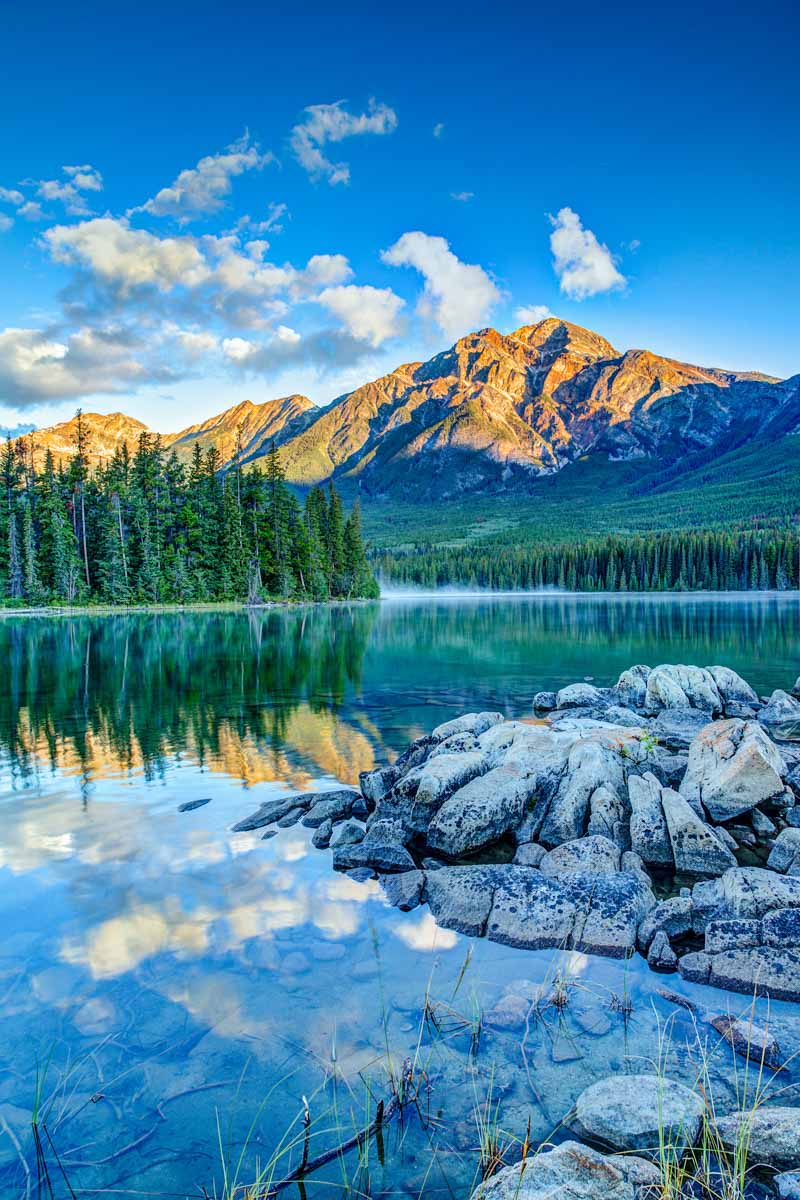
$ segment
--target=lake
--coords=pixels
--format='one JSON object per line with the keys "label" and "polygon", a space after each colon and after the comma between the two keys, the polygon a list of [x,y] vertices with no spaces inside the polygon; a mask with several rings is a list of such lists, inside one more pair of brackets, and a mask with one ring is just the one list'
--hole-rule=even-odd
{"label": "lake", "polygon": [[[357,782],[359,773],[390,761],[411,739],[461,712],[486,708],[529,717],[534,693],[587,678],[606,686],[632,663],[684,662],[733,666],[761,693],[790,686],[800,672],[800,601],[797,596],[599,598],[556,596],[393,598],[378,604],[244,612],[177,612],[0,619],[0,1004],[4,1020],[0,1068],[0,1194],[51,1195],[243,1196],[260,1171],[279,1180],[301,1161],[329,1150],[371,1121],[375,1103],[405,1076],[415,1099],[373,1139],[322,1167],[304,1186],[322,1196],[346,1184],[358,1192],[467,1197],[491,1141],[512,1160],[518,1139],[550,1137],[585,1084],[611,1071],[641,1070],[657,1059],[684,1078],[700,1069],[702,1039],[689,1012],[660,994],[664,987],[725,1011],[748,1011],[748,1001],[650,973],[638,958],[626,963],[568,954],[522,952],[438,929],[426,908],[403,914],[385,904],[379,884],[332,873],[329,853],[313,849],[310,830],[296,824],[269,840],[230,828],[265,800]],[[772,1004],[769,1021],[783,1044],[800,1046],[798,1006]],[[737,1086],[729,1054],[713,1043],[709,1077],[723,1102]],[[508,989],[533,1001],[524,1028],[504,1020],[499,1000]]]}

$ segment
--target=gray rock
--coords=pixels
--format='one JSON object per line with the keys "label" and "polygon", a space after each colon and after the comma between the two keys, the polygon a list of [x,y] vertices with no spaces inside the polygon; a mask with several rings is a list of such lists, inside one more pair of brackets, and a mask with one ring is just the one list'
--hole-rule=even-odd
{"label": "gray rock", "polygon": [[630,846],[629,812],[619,795],[607,787],[601,786],[591,794],[589,808],[590,813],[587,831],[589,835],[601,835],[612,841],[623,850]]}
{"label": "gray rock", "polygon": [[319,849],[325,849],[330,845],[333,829],[332,821],[326,820],[321,825],[316,828],[312,837],[312,844]]}
{"label": "gray rock", "polygon": [[711,921],[707,926],[705,932],[705,949],[707,953],[714,954],[732,950],[759,946],[762,941],[762,922],[756,919],[730,918]]}
{"label": "gray rock", "polygon": [[319,794],[310,794],[311,806],[302,821],[303,825],[312,828],[316,828],[327,820],[335,822],[350,816],[354,802],[361,796],[358,792],[347,789],[343,789]]}
{"label": "gray rock", "polygon": [[750,820],[754,831],[756,835],[762,838],[768,838],[773,836],[776,832],[776,827],[773,821],[765,814],[761,812],[759,808],[754,808],[750,813]]}
{"label": "gray rock", "polygon": [[178,812],[182,813],[194,811],[206,805],[211,802],[210,798],[204,798],[186,802],[178,806]]}
{"label": "gray rock", "polygon": [[559,690],[556,695],[556,705],[558,709],[568,709],[585,707],[590,709],[603,708],[610,702],[609,690],[602,690],[588,683],[574,683]]}
{"label": "gray rock", "polygon": [[633,1156],[605,1156],[588,1146],[568,1141],[528,1158],[525,1162],[503,1168],[476,1189],[471,1200],[641,1200],[654,1193],[658,1184],[658,1171],[653,1165]]}
{"label": "gray rock", "polygon": [[778,749],[757,723],[731,719],[711,723],[704,728],[691,744],[686,775],[680,787],[681,794],[695,807],[700,802],[716,822],[732,819],[781,794],[785,790],[782,777],[786,771],[785,763]]}
{"label": "gray rock", "polygon": [[791,690],[791,695],[796,698],[800,699],[800,675],[797,679]]}
{"label": "gray rock", "polygon": [[645,950],[650,946],[657,933],[662,932],[669,938],[679,938],[689,933],[692,928],[692,905],[690,897],[674,896],[659,902],[650,910],[641,923],[638,932],[639,945]]}
{"label": "gray rock", "polygon": [[655,935],[650,946],[647,957],[648,965],[656,971],[677,971],[678,958],[671,946],[668,937],[664,931],[659,930]]}
{"label": "gray rock", "polygon": [[410,911],[414,909],[420,904],[425,883],[425,872],[414,870],[398,874],[382,876],[380,880],[384,893],[389,903],[402,911]]}
{"label": "gray rock", "polygon": [[766,997],[772,1000],[785,1000],[797,1002],[800,998],[800,950],[766,947],[734,950],[710,956],[710,970],[707,981],[713,986],[747,994]]}
{"label": "gray rock", "polygon": [[277,835],[278,831],[275,827],[275,829],[267,829],[261,836],[261,840],[267,840],[271,839]]}
{"label": "gray rock", "polygon": [[733,1048],[741,1056],[776,1070],[781,1068],[784,1060],[778,1043],[766,1027],[746,1018],[736,1018],[729,1015],[721,1015],[711,1019],[711,1024]]}
{"label": "gray rock", "polygon": [[708,984],[710,976],[713,957],[703,952],[691,952],[679,957],[678,967],[681,977],[688,982],[700,984]]}
{"label": "gray rock", "polygon": [[553,710],[557,707],[556,693],[551,691],[541,691],[536,693],[533,699],[533,707],[535,711],[544,712],[548,712]]}
{"label": "gray rock", "polygon": [[359,777],[359,782],[362,794],[367,801],[374,805],[385,798],[391,791],[401,776],[400,770],[395,766],[390,766],[367,772],[362,772]]}
{"label": "gray rock", "polygon": [[768,912],[764,917],[761,923],[762,938],[764,946],[779,947],[800,949],[800,908],[786,908]]}
{"label": "gray rock", "polygon": [[646,697],[647,681],[651,672],[651,667],[641,664],[636,664],[625,671],[620,675],[616,687],[617,693],[622,704],[630,707],[639,708],[644,706]]}
{"label": "gray rock", "polygon": [[251,831],[274,823],[294,809],[299,807],[305,810],[318,798],[318,794],[307,794],[299,796],[287,797],[277,800],[265,802],[250,816],[240,821],[231,828],[233,832]]}
{"label": "gray rock", "polygon": [[618,872],[620,868],[620,851],[618,846],[602,835],[593,835],[562,844],[546,854],[539,865],[542,874],[549,877],[555,877],[573,873],[577,871]]}
{"label": "gray rock", "polygon": [[362,824],[354,820],[350,819],[338,825],[331,839],[330,843],[333,848],[346,845],[352,845],[357,844],[363,840],[365,836],[365,829]]}
{"label": "gray rock", "polygon": [[784,1106],[764,1106],[751,1113],[737,1113],[719,1118],[716,1124],[716,1130],[723,1144],[731,1150],[736,1146],[740,1130],[744,1132],[753,1160],[780,1169],[795,1169],[800,1167],[800,1108]]}
{"label": "gray rock", "polygon": [[623,851],[621,858],[621,870],[624,872],[635,874],[648,886],[652,886],[652,882],[641,858],[635,851]]}
{"label": "gray rock", "polygon": [[550,800],[539,838],[545,845],[555,846],[579,837],[585,832],[590,798],[598,788],[605,787],[621,796],[624,791],[624,776],[621,759],[617,750],[594,740],[580,740],[570,750],[565,772],[559,778],[557,790]]}
{"label": "gray rock", "polygon": [[436,741],[440,742],[456,734],[466,733],[478,736],[493,726],[504,721],[503,714],[496,712],[481,712],[479,713],[469,713],[439,725],[432,732],[431,737]]}
{"label": "gray rock", "polygon": [[446,800],[465,785],[488,769],[489,761],[483,752],[470,751],[442,755],[431,759],[406,774],[396,787],[389,801],[385,802],[386,809],[395,808],[409,828],[419,833],[424,833]]}
{"label": "gray rock", "polygon": [[800,1171],[789,1172],[781,1173],[775,1176],[772,1182],[775,1187],[777,1192],[778,1200],[800,1200]]}
{"label": "gray rock", "polygon": [[405,846],[392,843],[382,843],[366,839],[360,843],[337,847],[333,852],[333,866],[335,870],[346,871],[358,868],[368,868],[378,873],[389,873],[411,871],[417,869],[414,861]]}
{"label": "gray rock", "polygon": [[429,755],[428,762],[444,754],[449,754],[480,750],[480,745],[478,740],[474,734],[467,732],[459,732],[451,735],[436,745]]}
{"label": "gray rock", "polygon": [[394,765],[402,775],[424,762],[437,742],[431,735],[424,735],[414,740],[397,759]]}
{"label": "gray rock", "polygon": [[692,891],[693,930],[703,934],[710,921],[733,917],[759,920],[772,909],[800,907],[800,878],[782,876],[764,868],[752,867],[730,868],[720,879],[703,881],[695,885]]}
{"label": "gray rock", "polygon": [[[453,866],[426,873],[422,896],[439,926],[472,936],[482,936],[485,930],[495,890],[505,871],[511,869],[492,866]],[[525,868],[517,868],[531,875],[538,875]]]}
{"label": "gray rock", "polygon": [[645,702],[646,710],[654,713],[664,709],[698,709],[713,715],[722,712],[723,703],[714,677],[707,669],[679,664],[662,664],[652,670],[647,679]]}
{"label": "gray rock", "polygon": [[704,1103],[701,1097],[678,1081],[649,1074],[610,1076],[591,1085],[583,1091],[576,1102],[573,1126],[581,1136],[604,1143],[620,1150],[644,1150],[657,1153],[662,1138],[678,1153],[695,1143],[699,1134],[704,1110]]}
{"label": "gray rock", "polygon": [[673,856],[668,829],[661,802],[661,787],[656,777],[651,772],[641,776],[629,776],[628,789],[632,814],[630,820],[631,847],[647,864],[672,866]]}
{"label": "gray rock", "polygon": [[800,828],[800,806],[796,805],[784,811],[784,818],[789,826],[795,828]]}
{"label": "gray rock", "polygon": [[777,689],[771,695],[768,702],[761,710],[758,715],[758,719],[761,723],[774,729],[778,732],[785,726],[792,726],[800,723],[800,701],[784,691]]}
{"label": "gray rock", "polygon": [[461,787],[443,803],[427,829],[427,842],[431,848],[451,858],[456,858],[495,842],[521,823],[528,803],[535,795],[535,779],[520,775],[512,766],[502,764]]}
{"label": "gray rock", "polygon": [[659,745],[648,755],[647,766],[658,778],[663,786],[673,787],[677,790],[685,774],[688,763],[688,753],[672,753]]}
{"label": "gray rock", "polygon": [[365,840],[369,842],[375,842],[383,844],[406,845],[412,840],[411,835],[401,820],[394,818],[381,817],[378,811],[370,817],[365,832]]}
{"label": "gray rock", "polygon": [[770,869],[785,874],[800,874],[800,829],[789,827],[783,830],[776,839],[766,863]]}
{"label": "gray rock", "polygon": [[720,827],[717,831],[719,837],[733,850],[737,847],[742,847],[755,848],[758,844],[758,839],[754,831],[750,827],[741,825],[732,825],[728,831],[724,827]]}
{"label": "gray rock", "polygon": [[297,807],[292,809],[276,822],[279,828],[288,828],[294,826],[304,815],[304,809]]}
{"label": "gray rock", "polygon": [[512,862],[516,865],[534,868],[538,867],[547,853],[544,847],[532,842],[519,844]]}
{"label": "gray rock", "polygon": [[752,688],[743,678],[730,668],[722,666],[712,666],[708,668],[716,684],[726,713],[731,705],[736,704],[745,706],[758,707],[759,703],[758,696]]}
{"label": "gray rock", "polygon": [[662,806],[667,825],[676,870],[682,873],[702,875],[717,875],[736,865],[736,858],[729,848],[724,844],[719,835],[699,818],[684,797],[670,789],[661,789]]}
{"label": "gray rock", "polygon": [[708,715],[704,710],[686,709],[666,709],[660,712],[651,725],[651,732],[658,742],[669,750],[677,752],[688,751],[691,743],[708,722]]}
{"label": "gray rock", "polygon": [[540,872],[521,867],[510,867],[503,871],[496,885],[486,931],[490,940],[526,949],[544,949],[562,945],[569,945],[577,913],[575,906],[558,881],[545,878]]}
{"label": "gray rock", "polygon": [[656,902],[649,884],[637,874],[622,872],[615,874],[584,872],[564,876],[559,881],[562,889],[576,906],[577,914],[571,937],[571,948],[581,952],[617,958],[627,957],[635,951],[638,927]]}

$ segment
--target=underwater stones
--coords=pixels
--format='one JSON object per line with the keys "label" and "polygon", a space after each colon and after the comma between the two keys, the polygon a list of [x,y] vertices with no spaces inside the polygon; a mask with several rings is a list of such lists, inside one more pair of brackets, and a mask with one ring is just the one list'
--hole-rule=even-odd
{"label": "underwater stones", "polygon": [[661,790],[661,803],[669,835],[676,871],[683,873],[701,875],[717,875],[736,864],[736,858],[717,833],[700,819],[684,797],[670,788]]}
{"label": "underwater stones", "polygon": [[725,1147],[733,1150],[743,1133],[751,1150],[751,1157],[759,1162],[776,1168],[793,1169],[800,1167],[800,1107],[770,1106],[759,1107],[755,1112],[735,1113],[719,1118],[716,1123],[716,1131]]}
{"label": "underwater stones", "polygon": [[631,775],[628,780],[628,791],[631,810],[630,827],[631,847],[646,864],[670,866],[674,863],[669,833],[661,802],[661,787],[657,778],[649,772],[642,776]]}
{"label": "underwater stones", "polygon": [[583,1091],[576,1101],[573,1128],[583,1137],[601,1142],[619,1150],[642,1150],[656,1153],[663,1139],[679,1154],[696,1141],[700,1130],[704,1109],[703,1099],[678,1081],[651,1074],[609,1076],[591,1085]]}
{"label": "underwater stones", "polygon": [[540,866],[541,873],[546,876],[558,876],[579,871],[618,872],[620,865],[620,850],[617,845],[602,835],[594,835],[565,843],[548,852],[541,861]]}
{"label": "underwater stones", "polygon": [[705,668],[680,664],[662,664],[652,670],[647,679],[644,707],[647,711],[655,713],[663,709],[698,709],[713,715],[722,712],[723,702],[713,675]]}
{"label": "underwater stones", "polygon": [[773,870],[785,874],[800,874],[800,828],[786,827],[779,835],[775,841],[768,859],[768,867]]}
{"label": "underwater stones", "polygon": [[350,819],[338,825],[330,840],[331,847],[335,849],[340,846],[358,844],[365,838],[365,828],[360,822]]}
{"label": "underwater stones", "polygon": [[452,859],[471,852],[497,841],[521,822],[529,800],[533,798],[536,782],[529,777],[521,776],[513,767],[503,764],[472,780],[452,794],[440,807],[427,829],[427,843],[433,849]]}
{"label": "underwater stones", "polygon": [[505,1167],[476,1188],[470,1200],[593,1200],[642,1200],[657,1187],[659,1175],[654,1165],[634,1156],[606,1156],[588,1146],[569,1141],[548,1150],[543,1150],[530,1157],[524,1162]]}
{"label": "underwater stones", "polygon": [[782,1066],[782,1054],[778,1043],[767,1028],[747,1018],[736,1018],[729,1015],[722,1015],[712,1018],[711,1025],[732,1047],[741,1056],[776,1070]]}
{"label": "underwater stones", "polygon": [[381,878],[380,883],[388,902],[393,906],[403,911],[410,911],[416,908],[420,904],[425,881],[425,871],[414,870],[400,874],[388,875]]}
{"label": "underwater stones", "polygon": [[624,706],[643,707],[646,699],[647,682],[651,671],[651,667],[641,664],[637,664],[622,672],[616,684],[616,691],[620,701]]}
{"label": "underwater stones", "polygon": [[479,712],[466,714],[437,726],[432,732],[431,736],[435,741],[440,742],[456,734],[466,733],[478,736],[493,726],[500,723],[504,720],[503,714],[496,712]]}
{"label": "underwater stones", "polygon": [[[484,866],[453,866],[426,873],[422,896],[439,926],[473,936],[483,935],[491,908],[495,890],[508,867]],[[530,875],[538,874],[521,867]]]}
{"label": "underwater stones", "polygon": [[210,798],[203,798],[185,802],[178,806],[178,812],[183,813],[194,811],[210,803],[211,802]]}
{"label": "underwater stones", "polygon": [[324,821],[329,820],[336,822],[350,816],[354,802],[359,798],[359,793],[349,789],[341,789],[324,793],[310,794],[305,797],[297,797],[296,800],[303,799],[309,800],[310,806],[306,815],[302,820],[303,825],[310,828],[315,828],[322,825]]}
{"label": "underwater stones", "polygon": [[708,724],[691,743],[686,774],[679,791],[694,807],[700,802],[715,822],[730,820],[781,794],[784,790],[783,776],[786,772],[785,763],[778,749],[758,723],[728,719]]}
{"label": "underwater stones", "polygon": [[655,935],[651,943],[647,956],[648,965],[654,970],[664,972],[677,970],[678,958],[665,932],[660,930]]}

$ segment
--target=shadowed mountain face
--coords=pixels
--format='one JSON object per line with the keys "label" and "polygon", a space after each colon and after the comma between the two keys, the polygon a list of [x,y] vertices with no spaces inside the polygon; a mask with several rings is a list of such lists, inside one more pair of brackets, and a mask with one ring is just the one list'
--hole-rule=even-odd
{"label": "shadowed mountain face", "polygon": [[[475,492],[515,492],[536,476],[553,474],[586,454],[601,454],[615,460],[648,459],[670,464],[718,446],[721,454],[762,435],[775,438],[800,430],[800,376],[781,383],[762,375],[691,366],[638,349],[622,353],[597,334],[553,317],[505,336],[490,328],[469,335],[426,363],[409,363],[319,409],[303,396],[292,396],[255,406],[247,401],[205,422],[162,439],[186,458],[198,442],[203,450],[215,444],[223,464],[230,462],[240,436],[243,460],[250,463],[265,454],[273,440],[279,447],[289,481],[303,486],[332,478],[352,480],[367,495],[441,500]],[[115,436],[132,444],[144,426],[118,414],[109,418],[91,417],[91,456],[101,460]],[[34,435],[40,448],[53,439],[62,454],[72,421]]]}

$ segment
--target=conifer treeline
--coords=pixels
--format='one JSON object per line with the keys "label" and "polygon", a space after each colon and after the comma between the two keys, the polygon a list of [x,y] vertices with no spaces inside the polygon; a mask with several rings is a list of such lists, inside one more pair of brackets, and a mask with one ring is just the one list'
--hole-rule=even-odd
{"label": "conifer treeline", "polygon": [[365,555],[358,506],[345,518],[341,499],[333,487],[312,489],[302,507],[286,484],[276,448],[269,449],[264,469],[257,466],[243,470],[237,453],[232,467],[222,473],[218,452],[213,446],[203,454],[197,444],[189,467],[163,449],[158,435],[143,433],[132,456],[123,444],[107,464],[90,471],[85,426],[78,413],[75,454],[67,464],[55,464],[49,451],[42,469],[36,471],[29,442],[7,440],[0,465],[0,601],[14,605],[105,603],[186,603],[223,600],[256,602],[271,597],[285,599],[375,598],[379,592]]}
{"label": "conifer treeline", "polygon": [[572,591],[595,591],[786,590],[800,588],[800,537],[795,529],[780,528],[771,530],[702,531],[659,533],[623,537],[614,535],[572,543],[499,546],[483,543],[457,547],[418,547],[414,550],[382,553],[374,558],[378,575],[388,582],[433,588],[456,585],[497,590],[557,588]]}

